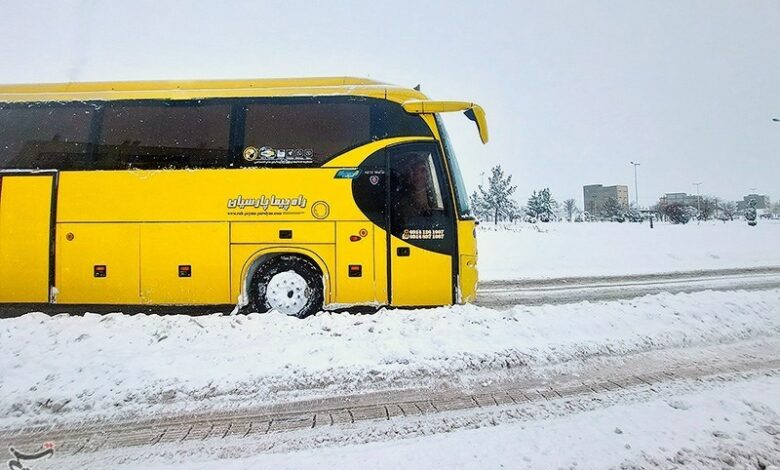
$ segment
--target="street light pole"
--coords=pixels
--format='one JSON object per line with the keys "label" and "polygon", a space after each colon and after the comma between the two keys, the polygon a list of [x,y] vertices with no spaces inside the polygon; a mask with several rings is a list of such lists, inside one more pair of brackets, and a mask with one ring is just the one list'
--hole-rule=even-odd
{"label": "street light pole", "polygon": [[697,224],[701,223],[700,222],[701,213],[700,208],[700,192],[699,188],[702,183],[700,182],[698,183],[693,183],[697,188]]}
{"label": "street light pole", "polygon": [[639,210],[638,191],[638,190],[637,167],[641,164],[636,162],[631,161],[630,164],[632,164],[634,168],[635,184],[635,199],[636,209]]}

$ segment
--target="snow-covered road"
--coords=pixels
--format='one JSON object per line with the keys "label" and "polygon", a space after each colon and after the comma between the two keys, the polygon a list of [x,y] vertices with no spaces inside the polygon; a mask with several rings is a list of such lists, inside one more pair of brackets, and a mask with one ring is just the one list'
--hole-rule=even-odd
{"label": "snow-covered road", "polygon": [[282,404],[290,401],[414,388],[470,387],[475,383],[519,376],[539,375],[551,371],[578,373],[587,359],[624,356],[640,352],[722,344],[751,339],[771,338],[780,335],[780,290],[661,294],[620,301],[520,307],[499,311],[474,305],[413,311],[385,309],[371,316],[345,313],[322,313],[304,322],[278,314],[200,317],[114,314],[77,316],[32,314],[0,322],[0,370],[4,370],[0,388],[0,428],[91,421],[107,421]]}
{"label": "snow-covered road", "polygon": [[[780,339],[760,339],[703,347],[678,348],[588,360],[576,376],[551,370],[541,376],[507,375],[503,381],[481,383],[469,388],[414,390],[336,397],[320,401],[306,401],[253,410],[177,416],[161,419],[30,430],[0,435],[0,441],[24,449],[34,449],[44,441],[55,442],[58,455],[36,468],[98,468],[114,467],[174,468],[307,468],[317,460],[319,468],[363,468],[367,462],[378,459],[373,468],[397,468],[403,464],[423,468],[493,468],[511,463],[513,467],[550,468],[582,462],[586,468],[636,461],[644,465],[668,459],[713,461],[726,458],[742,465],[755,462],[776,463],[780,448],[777,392],[780,388]],[[596,434],[603,453],[593,456],[590,441],[571,439],[580,431]],[[749,442],[734,442],[735,427],[751,436]],[[460,431],[455,437],[427,438],[423,436]],[[685,436],[684,448],[668,435]],[[570,442],[563,446],[555,435],[563,433]],[[581,427],[565,429],[563,422],[580,423]],[[212,462],[227,456],[244,460]],[[734,414],[734,407],[744,409],[742,416]],[[534,435],[524,432],[528,427],[538,429]],[[702,436],[702,428],[709,430],[710,436]],[[655,421],[663,416],[669,423]]]}

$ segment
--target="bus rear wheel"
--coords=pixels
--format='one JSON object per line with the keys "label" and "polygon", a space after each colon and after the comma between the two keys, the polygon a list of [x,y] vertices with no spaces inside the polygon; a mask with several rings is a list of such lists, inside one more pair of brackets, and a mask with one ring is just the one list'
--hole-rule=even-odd
{"label": "bus rear wheel", "polygon": [[317,266],[311,261],[301,257],[288,255],[281,255],[272,258],[260,266],[255,273],[250,286],[251,308],[256,311],[262,313],[274,310],[287,315],[299,318],[304,318],[322,310],[324,297],[322,276]]}

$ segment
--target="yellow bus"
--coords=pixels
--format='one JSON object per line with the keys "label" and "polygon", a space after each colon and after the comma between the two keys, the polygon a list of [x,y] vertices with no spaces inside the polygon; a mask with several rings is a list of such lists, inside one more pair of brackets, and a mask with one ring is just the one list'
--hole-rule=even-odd
{"label": "yellow bus", "polygon": [[475,227],[457,162],[438,114],[459,111],[476,123],[482,142],[488,138],[483,108],[470,102],[432,101],[418,91],[364,79],[341,77],[224,81],[138,82],[0,85],[0,304],[237,305],[245,311],[277,311],[302,318],[327,307],[349,305],[431,306],[467,302],[475,298],[477,281]]}

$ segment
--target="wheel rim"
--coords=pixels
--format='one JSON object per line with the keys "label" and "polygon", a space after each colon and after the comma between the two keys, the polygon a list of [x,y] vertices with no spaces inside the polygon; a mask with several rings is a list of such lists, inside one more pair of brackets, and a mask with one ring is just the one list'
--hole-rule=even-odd
{"label": "wheel rim", "polygon": [[275,275],[270,279],[266,290],[266,299],[269,307],[287,315],[296,315],[300,313],[308,302],[311,294],[305,279],[300,275],[294,271],[286,271]]}

